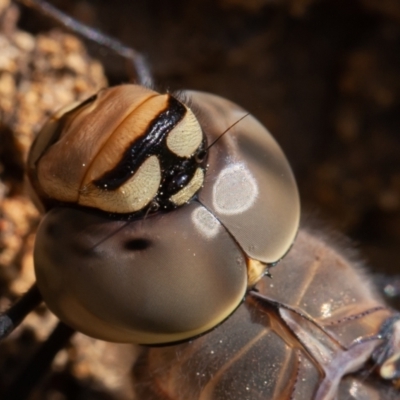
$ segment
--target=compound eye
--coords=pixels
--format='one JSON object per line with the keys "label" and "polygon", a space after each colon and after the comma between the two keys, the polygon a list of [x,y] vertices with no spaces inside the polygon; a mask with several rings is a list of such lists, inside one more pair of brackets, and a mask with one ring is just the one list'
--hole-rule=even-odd
{"label": "compound eye", "polygon": [[230,315],[243,300],[247,287],[246,257],[221,224],[202,205],[191,203],[170,213],[148,216],[144,219],[129,222],[114,220],[86,211],[69,208],[54,208],[45,217],[39,228],[35,250],[35,269],[38,287],[48,307],[66,324],[90,336],[109,341],[148,344],[172,343],[198,335],[214,327]]}
{"label": "compound eye", "polygon": [[[264,126],[240,107],[225,99],[214,95],[198,92],[188,92],[194,109],[202,110],[204,124],[207,128],[207,140],[211,145],[208,150],[206,183],[198,194],[198,201],[206,207],[228,230],[250,258],[268,264],[276,263],[286,254],[293,242],[299,226],[300,202],[296,183],[288,161],[277,143]],[[226,134],[221,136],[228,126],[233,126]]]}

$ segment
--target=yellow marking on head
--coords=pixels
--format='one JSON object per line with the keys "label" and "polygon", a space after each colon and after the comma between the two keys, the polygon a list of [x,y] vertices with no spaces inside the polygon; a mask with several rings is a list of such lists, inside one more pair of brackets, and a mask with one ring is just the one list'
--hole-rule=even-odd
{"label": "yellow marking on head", "polygon": [[84,186],[95,180],[99,179],[106,172],[116,168],[122,156],[131,145],[145,134],[154,118],[166,109],[168,105],[168,95],[158,95],[148,98],[123,119],[120,123],[109,136],[107,140],[98,153],[89,167],[82,183]]}
{"label": "yellow marking on head", "polygon": [[170,201],[173,202],[176,206],[180,206],[189,201],[198,190],[202,187],[204,180],[204,173],[201,168],[197,168],[193,177],[189,183],[183,188],[178,192],[170,197]]}
{"label": "yellow marking on head", "polygon": [[201,128],[197,119],[190,109],[186,107],[187,112],[184,117],[171,131],[167,136],[166,143],[169,150],[180,157],[184,157],[188,158],[193,155],[200,145],[203,138],[203,134]]}
{"label": "yellow marking on head", "polygon": [[157,157],[153,155],[146,159],[133,176],[116,190],[110,190],[99,188],[92,185],[84,187],[81,191],[78,203],[85,206],[94,207],[108,212],[123,213],[130,213],[139,211],[148,205],[154,198],[157,194],[161,180],[161,168]]}

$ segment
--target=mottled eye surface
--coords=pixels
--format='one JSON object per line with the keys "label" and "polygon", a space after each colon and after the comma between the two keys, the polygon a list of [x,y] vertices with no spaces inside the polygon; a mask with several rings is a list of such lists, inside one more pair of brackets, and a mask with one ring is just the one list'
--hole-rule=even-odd
{"label": "mottled eye surface", "polygon": [[78,330],[91,336],[110,341],[142,343],[146,344],[172,342],[195,336],[210,329],[228,317],[242,301],[247,288],[246,257],[221,224],[202,205],[190,204],[169,213],[154,215],[142,220],[131,222],[113,220],[95,213],[69,208],[55,208],[46,215],[38,231],[35,252],[35,269],[38,287],[50,309],[64,322]]}
{"label": "mottled eye surface", "polygon": [[145,211],[154,200],[165,210],[174,208],[189,201],[202,186],[204,165],[198,162],[196,155],[204,150],[205,140],[202,130],[194,114],[188,107],[171,95],[163,95],[146,88],[134,85],[124,85],[104,90],[72,110],[61,111],[48,122],[40,133],[31,150],[29,161],[29,175],[33,186],[45,204],[70,203],[96,208],[103,211],[123,214]]}
{"label": "mottled eye surface", "polygon": [[207,128],[207,141],[212,144],[229,126],[233,127],[208,150],[208,168],[204,186],[199,195],[199,201],[217,217],[237,241],[248,256],[265,263],[274,263],[284,256],[293,242],[299,225],[300,211],[300,203],[296,183],[288,161],[276,141],[264,126],[252,116],[248,115],[237,124],[234,123],[247,114],[245,110],[233,103],[218,96],[199,92],[188,92],[194,109],[201,110],[204,124]]}

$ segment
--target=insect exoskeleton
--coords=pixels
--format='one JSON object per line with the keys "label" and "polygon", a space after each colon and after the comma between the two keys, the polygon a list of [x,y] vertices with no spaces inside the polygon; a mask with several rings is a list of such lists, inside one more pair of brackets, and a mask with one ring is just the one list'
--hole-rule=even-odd
{"label": "insect exoskeleton", "polygon": [[79,105],[70,107],[55,115],[43,128],[32,147],[28,162],[30,182],[48,212],[39,228],[35,248],[35,267],[38,287],[49,308],[65,323],[90,336],[111,341],[148,344],[174,342],[195,336],[212,328],[228,317],[240,304],[247,290],[263,276],[267,265],[279,261],[291,247],[298,228],[300,209],[297,188],[288,162],[274,139],[258,121],[236,105],[218,96],[197,92],[186,92],[180,95],[160,94],[142,86],[124,85],[103,90]]}

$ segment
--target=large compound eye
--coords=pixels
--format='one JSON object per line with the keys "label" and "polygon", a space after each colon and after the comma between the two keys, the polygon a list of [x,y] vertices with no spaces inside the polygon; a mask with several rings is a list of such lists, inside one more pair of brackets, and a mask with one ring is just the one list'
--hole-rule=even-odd
{"label": "large compound eye", "polygon": [[[53,117],[40,133],[31,150],[28,163],[30,179],[34,188],[45,204],[70,203],[96,208],[108,212],[125,214],[144,210],[155,200],[165,209],[177,207],[189,201],[202,186],[204,177],[203,167],[196,160],[196,154],[204,150],[205,141],[200,125],[190,109],[171,95],[162,95],[143,87],[132,85],[124,85],[102,91],[92,99],[75,109]],[[181,176],[184,170],[187,177],[183,185],[171,185],[175,176]]]}
{"label": "large compound eye", "polygon": [[276,141],[264,126],[252,116],[248,115],[237,124],[234,123],[247,114],[245,110],[228,100],[211,94],[198,92],[188,92],[193,108],[201,111],[208,142],[213,143],[227,127],[233,127],[208,150],[208,167],[204,187],[199,193],[199,200],[226,228],[239,244],[248,257],[269,264],[279,261],[286,253],[293,242],[299,226],[300,204],[296,183],[288,161]]}
{"label": "large compound eye", "polygon": [[246,257],[217,219],[199,204],[193,203],[169,213],[155,215],[133,222],[113,220],[95,213],[71,208],[55,208],[46,215],[39,228],[35,253],[35,270],[39,289],[50,309],[64,322],[78,330],[91,336],[110,341],[148,344],[173,342],[192,337],[212,328],[229,316],[241,302],[247,289]]}

